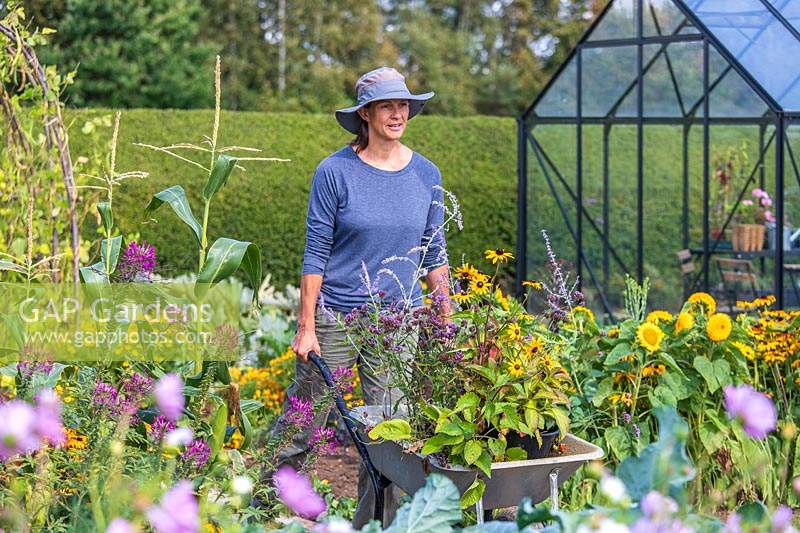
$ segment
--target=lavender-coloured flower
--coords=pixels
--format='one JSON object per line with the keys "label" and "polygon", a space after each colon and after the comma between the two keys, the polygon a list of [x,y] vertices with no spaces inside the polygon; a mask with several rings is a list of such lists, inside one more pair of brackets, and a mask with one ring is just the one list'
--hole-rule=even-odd
{"label": "lavender-coloured flower", "polygon": [[176,428],[175,423],[162,415],[158,415],[153,421],[148,432],[148,434],[151,440],[156,443],[160,443],[167,434]]}
{"label": "lavender-coloured flower", "polygon": [[189,466],[195,470],[199,470],[204,467],[210,458],[211,450],[210,446],[202,439],[195,439],[180,456],[183,461]]}
{"label": "lavender-coloured flower", "polygon": [[314,452],[319,455],[333,455],[337,450],[339,446],[339,442],[336,436],[333,428],[317,427],[313,432],[309,440],[309,444]]}
{"label": "lavender-coloured flower", "polygon": [[106,533],[135,533],[138,531],[131,523],[126,520],[122,518],[118,517],[111,521],[106,529]]}
{"label": "lavender-coloured flower", "polygon": [[728,386],[724,387],[725,407],[728,414],[731,418],[738,419],[742,422],[745,432],[754,439],[765,439],[767,434],[776,428],[777,414],[774,404],[766,395],[757,391],[747,384],[738,386]]}
{"label": "lavender-coloured flower", "polygon": [[164,438],[164,443],[168,446],[174,447],[183,446],[188,446],[192,441],[193,437],[193,433],[191,429],[187,427],[179,427],[172,430],[167,433]]}
{"label": "lavender-coloured flower", "polygon": [[53,446],[62,446],[66,444],[67,438],[66,432],[62,424],[61,415],[61,402],[59,396],[51,389],[42,389],[36,396],[36,431],[40,437]]}
{"label": "lavender-coloured flower", "polygon": [[40,439],[37,433],[36,412],[33,406],[21,400],[12,400],[0,406],[0,460],[5,460],[16,455],[35,451],[40,445]]}
{"label": "lavender-coloured flower", "polygon": [[309,479],[288,466],[282,466],[274,475],[273,479],[280,499],[290,510],[299,516],[310,520],[314,520],[327,509],[324,499],[315,492]]}
{"label": "lavender-coloured flower", "polygon": [[288,423],[297,426],[304,427],[310,425],[313,420],[313,406],[310,400],[307,400],[293,395],[290,399],[290,404],[289,409],[285,416]]}
{"label": "lavender-coloured flower", "polygon": [[723,533],[741,533],[741,515],[735,512],[729,515],[726,521],[724,526]]}
{"label": "lavender-coloured flower", "polygon": [[200,528],[199,508],[196,497],[193,493],[191,481],[181,480],[174,485],[162,498],[159,505],[150,507],[146,513],[150,524],[157,533],[196,533]]}
{"label": "lavender-coloured flower", "polygon": [[337,387],[338,392],[341,394],[348,394],[353,392],[353,371],[351,367],[337,367],[332,373],[333,380]]}
{"label": "lavender-coloured flower", "polygon": [[102,381],[98,380],[95,385],[92,397],[95,405],[112,413],[116,413],[119,396],[117,389],[112,385]]}
{"label": "lavender-coloured flower", "polygon": [[118,414],[126,413],[130,415],[134,414],[139,407],[143,398],[152,391],[152,380],[147,376],[134,372],[131,376],[122,383],[121,390],[125,395],[119,399],[119,405],[117,410]]}
{"label": "lavender-coloured flower", "polygon": [[148,280],[156,267],[156,261],[155,248],[144,240],[140,246],[136,241],[132,241],[127,246],[121,258],[117,267],[117,272],[121,279],[128,282],[143,278]]}
{"label": "lavender-coloured flower", "polygon": [[640,507],[644,515],[649,518],[668,517],[678,512],[678,505],[672,498],[665,496],[656,491],[651,491],[640,501]]}
{"label": "lavender-coloured flower", "polygon": [[772,533],[786,533],[790,531],[795,531],[792,527],[792,523],[793,513],[791,509],[784,505],[780,505],[774,512],[772,518]]}
{"label": "lavender-coloured flower", "polygon": [[32,377],[34,373],[39,373],[48,374],[52,371],[53,365],[52,359],[47,361],[20,361],[17,366],[18,371],[23,378],[27,378]]}
{"label": "lavender-coloured flower", "polygon": [[173,421],[177,420],[182,416],[185,403],[183,392],[183,382],[180,376],[173,373],[165,375],[159,379],[155,385],[154,390],[157,405],[162,414],[169,419]]}

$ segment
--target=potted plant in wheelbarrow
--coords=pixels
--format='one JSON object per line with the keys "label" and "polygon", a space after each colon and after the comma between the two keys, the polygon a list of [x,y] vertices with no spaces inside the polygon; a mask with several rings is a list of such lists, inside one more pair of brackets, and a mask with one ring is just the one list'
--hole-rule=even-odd
{"label": "potted plant in wheelbarrow", "polygon": [[[602,456],[601,450],[568,434],[570,377],[560,361],[574,350],[574,339],[587,328],[596,327],[590,310],[582,306],[582,295],[566,287],[566,275],[555,262],[554,283],[525,282],[527,293],[521,302],[503,293],[496,283],[499,266],[512,257],[505,250],[489,250],[485,253],[495,266],[491,276],[466,263],[451,272],[453,311],[447,315],[444,295],[430,294],[430,306],[414,306],[403,302],[361,307],[345,317],[349,339],[358,348],[379,353],[389,375],[394,393],[386,406],[369,406],[354,410],[370,436],[369,454],[378,469],[407,492],[421,487],[428,472],[437,471],[450,477],[462,492],[464,506],[476,504],[486,491],[486,508],[514,505],[525,495],[540,501],[549,495],[548,474],[560,468],[562,482],[585,460]],[[525,305],[527,298],[534,293],[543,297],[547,309],[540,317],[527,313]]]}

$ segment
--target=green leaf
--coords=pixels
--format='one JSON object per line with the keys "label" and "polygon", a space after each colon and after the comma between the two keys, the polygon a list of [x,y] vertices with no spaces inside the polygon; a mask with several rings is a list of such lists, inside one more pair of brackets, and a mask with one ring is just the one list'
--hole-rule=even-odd
{"label": "green leaf", "polygon": [[113,216],[111,207],[110,203],[105,201],[97,203],[97,208],[100,215],[103,226],[106,232],[106,237],[111,236],[111,231],[113,224]]}
{"label": "green leaf", "polygon": [[410,424],[405,420],[401,419],[390,419],[382,422],[376,425],[373,429],[369,431],[368,435],[371,439],[376,440],[383,439],[392,441],[405,440],[410,440],[412,437]]}
{"label": "green leaf", "polygon": [[485,482],[477,477],[476,477],[475,481],[469,486],[462,496],[460,501],[460,505],[463,510],[476,504],[484,494],[485,488]]}
{"label": "green leaf", "polygon": [[223,446],[227,426],[228,414],[227,404],[223,402],[218,406],[212,425],[212,433],[210,446],[211,448],[211,460],[213,461]]}
{"label": "green leaf", "polygon": [[240,409],[242,413],[247,413],[254,412],[260,409],[264,408],[264,404],[257,400],[248,399],[240,400]]}
{"label": "green leaf", "polygon": [[82,267],[79,269],[80,277],[84,283],[92,283],[103,284],[108,283],[108,278],[105,271],[105,266],[101,261],[86,267]]}
{"label": "green leaf", "polygon": [[725,440],[725,434],[716,430],[712,422],[704,422],[698,429],[698,436],[700,441],[707,453],[711,456],[717,452],[722,446]]}
{"label": "green leaf", "polygon": [[14,271],[20,273],[25,274],[27,273],[26,269],[22,266],[18,265],[15,263],[5,260],[0,260],[0,271],[6,270],[7,271]]}
{"label": "green leaf", "polygon": [[467,442],[465,446],[464,453],[464,457],[466,464],[470,466],[475,463],[480,456],[484,450],[482,446],[480,441],[473,439]]}
{"label": "green leaf", "polygon": [[484,450],[474,464],[485,474],[489,477],[491,477],[491,467],[492,459],[489,453]]}
{"label": "green leaf", "polygon": [[663,385],[657,385],[655,388],[648,392],[648,398],[654,407],[665,406],[677,407],[677,399],[673,393],[672,390]]}
{"label": "green leaf", "polygon": [[184,190],[181,185],[176,185],[159,192],[154,195],[148,204],[145,209],[145,215],[148,216],[162,205],[167,202],[179,218],[190,227],[196,240],[198,246],[202,243],[202,227],[193,214]]}
{"label": "green leaf", "polygon": [[456,422],[449,422],[436,429],[436,432],[452,436],[465,436],[465,432],[462,426]]}
{"label": "green leaf", "polygon": [[716,378],[713,365],[707,357],[703,356],[698,356],[694,358],[693,364],[694,368],[698,371],[707,383],[708,388],[711,393],[715,392],[719,388],[719,384]]}
{"label": "green leaf", "polygon": [[509,461],[527,460],[527,452],[523,448],[517,447],[513,447],[507,449],[505,453],[506,459]]}
{"label": "green leaf", "polygon": [[554,407],[546,411],[546,413],[551,415],[555,422],[558,427],[562,437],[566,436],[569,430],[570,423],[568,414],[565,410],[559,407]]}
{"label": "green leaf", "polygon": [[717,359],[713,361],[714,376],[720,388],[729,385],[733,382],[731,368],[727,360],[723,359]]}
{"label": "green leaf", "polygon": [[660,381],[662,381],[664,386],[671,391],[675,399],[679,401],[690,397],[691,392],[686,385],[686,380],[681,378],[676,375],[669,372],[666,372],[660,376]]}
{"label": "green leaf", "polygon": [[230,384],[231,380],[228,363],[225,361],[215,361],[215,373],[216,379],[220,382],[225,385]]}
{"label": "green leaf", "polygon": [[592,399],[592,404],[596,407],[600,407],[606,398],[613,392],[613,388],[614,384],[613,377],[607,377],[601,381],[598,385],[597,389]]}
{"label": "green leaf", "polygon": [[452,531],[452,527],[461,520],[460,497],[458,490],[451,480],[439,474],[431,474],[427,479],[425,486],[415,493],[411,502],[404,505],[398,510],[395,519],[385,533],[446,533]]}
{"label": "green leaf", "polygon": [[427,417],[433,422],[437,422],[440,414],[438,409],[436,407],[429,404],[422,404],[421,407],[423,414]]}
{"label": "green leaf", "polygon": [[204,188],[203,193],[204,199],[208,200],[226,184],[235,166],[236,159],[224,154],[220,154],[215,162],[207,182]]}
{"label": "green leaf", "polygon": [[479,403],[479,397],[473,392],[467,392],[459,398],[457,402],[455,407],[454,412],[460,412],[466,409],[473,409],[477,407]]}
{"label": "green leaf", "polygon": [[454,436],[442,434],[437,434],[426,440],[421,451],[422,454],[431,454],[440,451],[444,446],[457,444],[464,441],[463,436]]}
{"label": "green leaf", "polygon": [[503,439],[497,438],[489,438],[487,441],[487,445],[489,450],[494,457],[499,457],[504,455],[506,451],[507,442]]}
{"label": "green leaf", "polygon": [[240,419],[240,424],[239,429],[242,434],[243,439],[239,449],[247,449],[251,445],[253,436],[253,431],[252,426],[247,415],[242,411]]}
{"label": "green leaf", "polygon": [[614,347],[607,355],[604,361],[604,366],[612,366],[618,363],[622,358],[631,353],[631,346],[627,343],[621,342]]}
{"label": "green leaf", "polygon": [[257,298],[258,289],[261,283],[261,261],[259,248],[253,243],[246,241],[240,241],[223,237],[216,240],[208,251],[204,265],[198,274],[196,288],[214,284],[230,276],[240,268],[245,272],[254,290],[253,299]]}
{"label": "green leaf", "polygon": [[519,531],[529,531],[528,527],[536,524],[547,523],[555,520],[559,525],[558,531],[562,531],[563,527],[562,520],[558,513],[552,514],[548,506],[535,507],[529,498],[524,498],[518,507],[516,522]]}
{"label": "green leaf", "polygon": [[109,248],[109,239],[105,239],[101,241],[101,261],[103,265],[104,272],[110,274],[115,271],[120,253],[122,241],[122,236],[117,236],[110,239],[110,251]]}
{"label": "green leaf", "polygon": [[538,428],[540,416],[538,412],[534,409],[530,408],[526,408],[524,414],[525,422],[528,427],[533,429]]}
{"label": "green leaf", "polygon": [[630,455],[630,439],[626,430],[618,426],[606,428],[604,435],[605,440],[609,448],[618,460],[624,459]]}

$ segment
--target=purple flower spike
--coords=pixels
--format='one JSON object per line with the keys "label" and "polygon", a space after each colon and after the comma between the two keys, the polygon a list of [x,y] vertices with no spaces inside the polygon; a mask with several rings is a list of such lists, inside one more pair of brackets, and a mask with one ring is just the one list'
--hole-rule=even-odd
{"label": "purple flower spike", "polygon": [[181,459],[188,465],[196,470],[200,470],[208,462],[211,451],[210,447],[203,439],[195,439],[181,455]]}
{"label": "purple flower spike", "polygon": [[185,402],[183,394],[183,380],[176,374],[173,373],[165,375],[159,379],[154,388],[154,392],[157,404],[159,409],[164,416],[173,421],[178,420],[182,415]]}
{"label": "purple flower spike", "polygon": [[764,394],[756,391],[750,385],[741,385],[739,386],[728,386],[724,387],[725,407],[728,414],[731,418],[739,419],[742,423],[745,431],[750,437],[757,439],[765,439],[767,434],[776,428],[777,415],[774,403]]}
{"label": "purple flower spike", "polygon": [[310,400],[306,400],[296,396],[292,396],[290,399],[290,408],[286,415],[286,421],[291,424],[302,427],[310,425],[313,420],[313,406]]}
{"label": "purple flower spike", "polygon": [[314,431],[308,443],[317,455],[332,455],[337,451],[339,444],[333,428],[318,427]]}
{"label": "purple flower spike", "polygon": [[150,428],[149,435],[150,439],[156,444],[160,443],[167,434],[176,428],[176,424],[162,415],[158,415],[154,420]]}
{"label": "purple flower spike", "polygon": [[118,391],[110,384],[101,381],[97,381],[93,393],[93,401],[95,405],[110,412],[116,412],[118,401]]}
{"label": "purple flower spike", "polygon": [[144,240],[141,245],[132,240],[127,246],[120,260],[117,271],[123,281],[135,281],[139,278],[149,279],[155,269],[156,261],[155,248]]}
{"label": "purple flower spike", "polygon": [[327,509],[325,501],[315,492],[309,479],[288,466],[282,466],[275,474],[273,479],[280,499],[292,512],[303,518],[314,520]]}

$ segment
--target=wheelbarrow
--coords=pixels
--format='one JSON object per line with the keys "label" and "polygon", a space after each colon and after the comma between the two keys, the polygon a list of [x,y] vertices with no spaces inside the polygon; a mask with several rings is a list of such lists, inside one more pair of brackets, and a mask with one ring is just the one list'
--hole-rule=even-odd
{"label": "wheelbarrow", "polygon": [[[428,456],[404,451],[399,444],[389,441],[365,444],[364,430],[384,420],[382,406],[366,406],[349,409],[337,391],[334,395],[337,408],[367,471],[375,494],[374,518],[384,524],[385,491],[393,484],[408,494],[413,494],[425,484],[426,477],[431,473],[438,473],[450,478],[462,495],[479,476],[485,483],[484,493],[475,506],[478,523],[483,523],[485,513],[493,509],[516,506],[526,496],[534,505],[550,497],[552,511],[558,510],[558,488],[585,462],[602,458],[605,454],[601,448],[568,433],[562,441],[566,449],[564,455],[528,460],[491,463],[491,478],[476,470],[458,466],[438,464]],[[328,386],[335,388],[335,384],[327,364],[313,351],[308,358],[319,370]]]}

